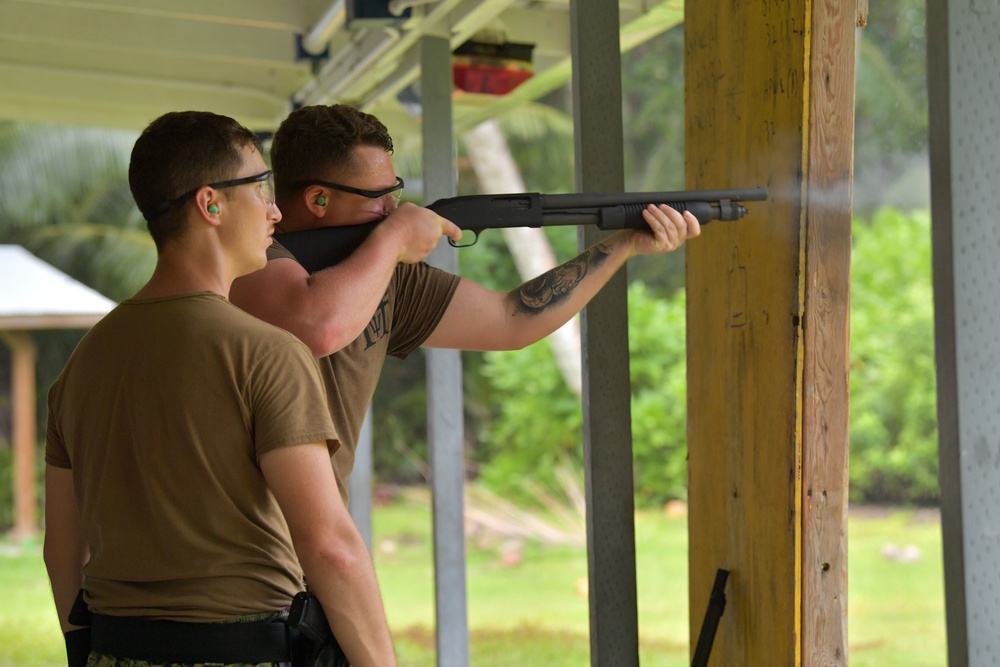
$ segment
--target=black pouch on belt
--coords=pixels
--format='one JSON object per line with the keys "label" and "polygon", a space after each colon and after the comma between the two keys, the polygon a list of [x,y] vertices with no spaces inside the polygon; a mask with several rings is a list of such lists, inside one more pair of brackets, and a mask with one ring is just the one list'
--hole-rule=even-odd
{"label": "black pouch on belt", "polygon": [[292,650],[292,659],[293,667],[350,667],[350,664],[334,636],[318,599],[311,592],[305,591],[294,595],[287,621],[288,628],[298,633],[298,638],[293,635]]}

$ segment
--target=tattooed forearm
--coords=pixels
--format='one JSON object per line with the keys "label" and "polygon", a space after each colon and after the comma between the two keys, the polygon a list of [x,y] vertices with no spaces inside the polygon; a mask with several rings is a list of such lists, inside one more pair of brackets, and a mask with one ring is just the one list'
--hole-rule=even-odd
{"label": "tattooed forearm", "polygon": [[573,259],[524,284],[509,294],[513,305],[513,315],[526,314],[532,315],[539,314],[548,307],[556,305],[569,297],[572,291],[585,277],[591,269],[600,266],[610,257],[612,248],[610,244],[600,243],[585,251]]}

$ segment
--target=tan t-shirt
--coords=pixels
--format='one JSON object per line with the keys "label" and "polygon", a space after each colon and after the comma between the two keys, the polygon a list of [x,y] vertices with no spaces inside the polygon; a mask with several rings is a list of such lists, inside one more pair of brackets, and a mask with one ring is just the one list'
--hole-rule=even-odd
{"label": "tan t-shirt", "polygon": [[[345,503],[349,500],[347,480],[353,468],[360,431],[387,355],[403,359],[421,346],[441,320],[460,282],[460,277],[422,263],[398,265],[386,292],[365,331],[353,342],[339,351],[318,361],[326,387],[329,409],[342,445],[333,456],[334,471]],[[275,241],[268,251],[268,259],[295,258],[288,250]]]}
{"label": "tan t-shirt", "polygon": [[273,449],[310,442],[325,442],[332,452],[337,444],[317,366],[308,348],[290,334],[250,316],[217,294],[200,293],[168,298],[124,301],[83,338],[50,392],[45,456],[47,464],[71,469],[90,560],[84,569],[87,600],[93,610],[112,615],[153,617],[181,621],[220,621],[248,614],[283,609],[301,588],[302,576],[282,514],[257,465],[261,455]]}

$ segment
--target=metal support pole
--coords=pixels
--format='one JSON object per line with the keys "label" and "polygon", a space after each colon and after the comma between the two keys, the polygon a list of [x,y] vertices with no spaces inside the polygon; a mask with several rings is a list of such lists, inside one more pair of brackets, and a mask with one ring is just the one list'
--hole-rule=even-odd
{"label": "metal support pole", "polygon": [[350,502],[349,511],[370,552],[373,553],[372,518],[373,462],[372,424],[372,407],[369,405],[359,436],[355,457],[355,465],[348,482],[350,494]]}
{"label": "metal support pole", "polygon": [[[587,306],[581,317],[583,368],[583,422],[587,511],[591,665],[637,667],[638,663],[638,637],[628,339],[626,269],[622,269]],[[587,3],[571,2],[574,121],[576,142],[576,179],[578,192],[621,192],[624,188],[619,11],[617,0],[593,0]],[[579,231],[581,249],[597,242],[606,235],[588,226]]]}
{"label": "metal support pole", "polygon": [[[464,434],[461,359],[459,350],[427,349],[426,353],[428,395],[429,453],[432,477],[437,644],[437,664],[441,667],[467,667],[469,662],[464,531]],[[457,189],[451,103],[452,82],[450,45],[446,36],[426,36],[421,38],[421,68],[424,200],[428,202],[455,195]],[[457,252],[443,241],[429,258],[433,265],[451,272],[457,272]]]}
{"label": "metal support pole", "polygon": [[927,35],[934,295],[941,507],[948,652],[949,667],[987,666],[997,662],[1000,573],[993,562],[1000,543],[1000,514],[995,501],[1000,472],[1000,413],[997,409],[1000,344],[995,334],[1000,308],[996,295],[1000,272],[995,258],[1000,234],[987,206],[1000,172],[1000,137],[995,129],[1000,121],[1000,75],[997,68],[1000,4],[993,0],[929,0],[927,7]]}

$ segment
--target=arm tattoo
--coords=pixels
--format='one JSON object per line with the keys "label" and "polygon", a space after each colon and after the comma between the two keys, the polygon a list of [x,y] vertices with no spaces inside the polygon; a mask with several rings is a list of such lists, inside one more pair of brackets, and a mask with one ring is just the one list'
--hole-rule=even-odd
{"label": "arm tattoo", "polygon": [[572,291],[585,277],[591,268],[596,268],[605,262],[611,254],[612,246],[605,243],[600,243],[585,251],[573,259],[527,282],[508,295],[513,303],[513,315],[524,314],[532,315],[539,314],[548,307],[556,305],[569,297]]}

